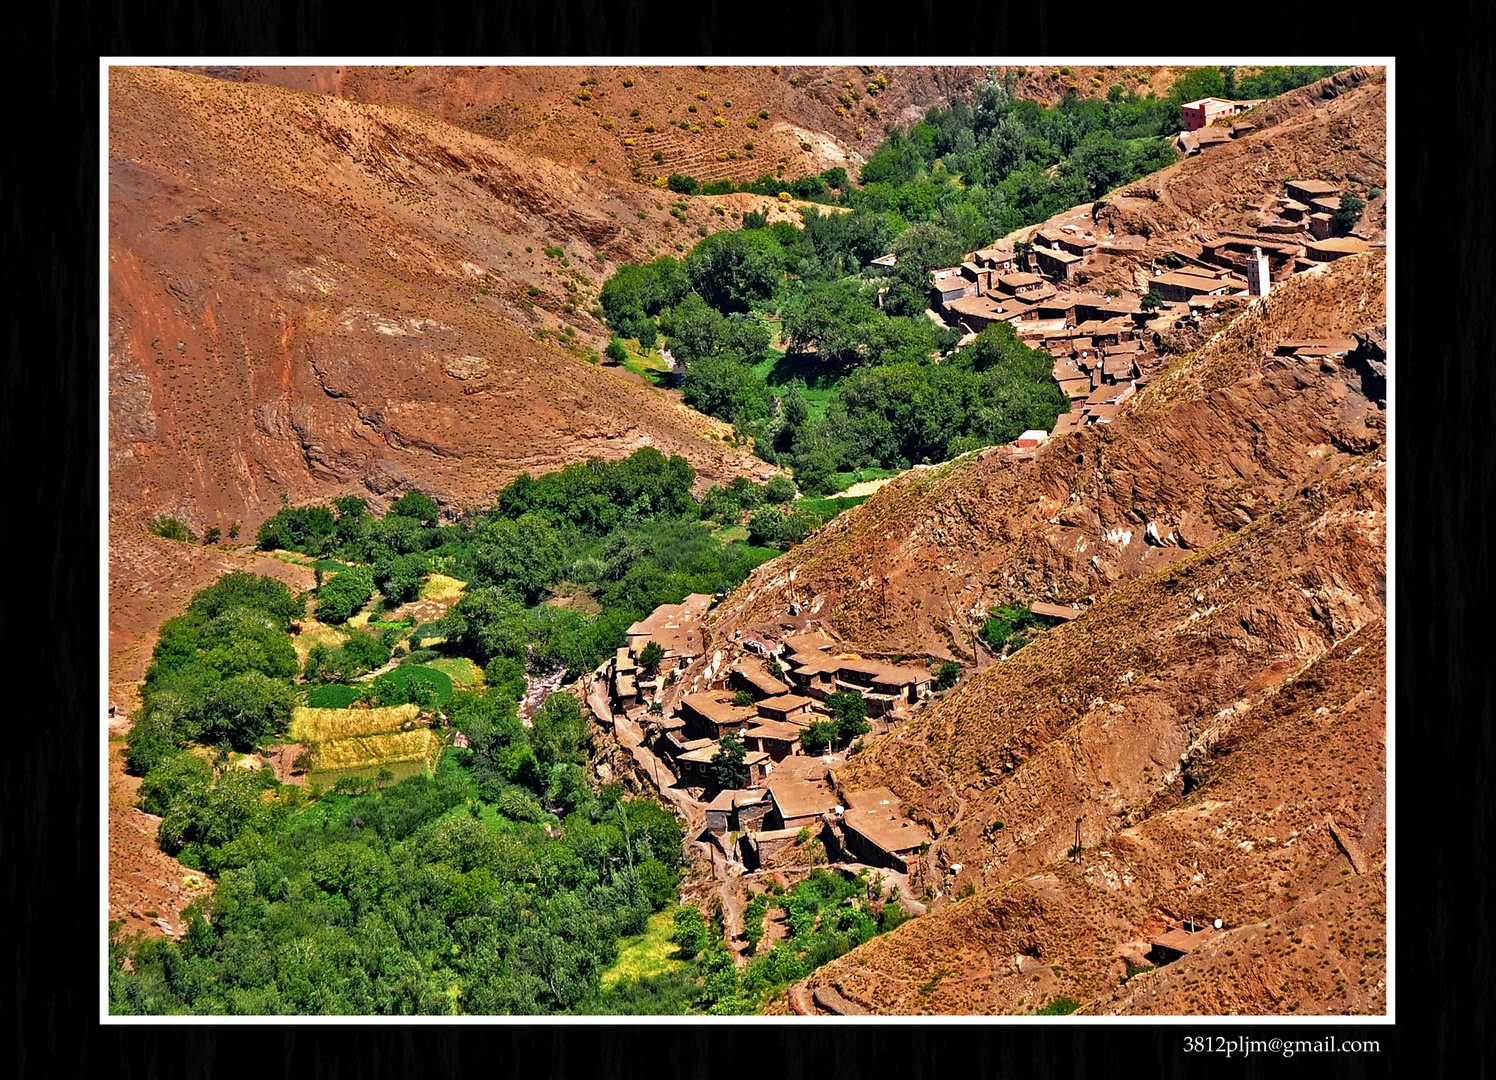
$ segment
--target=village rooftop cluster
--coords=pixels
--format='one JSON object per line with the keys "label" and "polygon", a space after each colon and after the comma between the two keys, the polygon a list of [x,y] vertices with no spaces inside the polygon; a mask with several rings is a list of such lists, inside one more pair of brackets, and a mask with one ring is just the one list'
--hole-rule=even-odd
{"label": "village rooftop cluster", "polygon": [[[1258,206],[1255,230],[1223,233],[1194,247],[1182,243],[1152,262],[1148,285],[1153,301],[1134,290],[1112,287],[1099,292],[1084,286],[1110,268],[1112,258],[1134,258],[1146,240],[1139,236],[1098,235],[1088,224],[1094,206],[1081,207],[1056,223],[1038,227],[1021,240],[1004,240],[970,253],[960,264],[930,272],[931,317],[962,334],[963,345],[994,322],[1007,322],[1022,341],[1055,357],[1053,376],[1070,399],[1071,409],[1059,417],[1052,431],[1025,431],[1015,442],[1023,450],[1091,424],[1109,423],[1165,363],[1154,343],[1158,336],[1182,327],[1201,329],[1224,298],[1265,298],[1275,284],[1373,246],[1353,229],[1343,236],[1333,236],[1333,213],[1340,208],[1341,186],[1317,178],[1285,181],[1284,192]],[[1317,357],[1345,353],[1336,342],[1312,340],[1301,343]],[[893,267],[897,256],[890,254],[871,261],[876,267]]]}

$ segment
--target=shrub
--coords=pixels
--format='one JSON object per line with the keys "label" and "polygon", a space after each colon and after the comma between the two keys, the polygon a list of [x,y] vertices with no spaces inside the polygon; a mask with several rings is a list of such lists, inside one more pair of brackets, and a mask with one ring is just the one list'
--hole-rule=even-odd
{"label": "shrub", "polygon": [[935,689],[942,691],[949,689],[955,685],[959,677],[960,667],[956,663],[947,661],[940,664],[936,671]]}
{"label": "shrub", "polygon": [[369,568],[360,566],[334,574],[317,589],[317,617],[322,622],[336,624],[345,622],[367,602],[374,590],[373,575]]}
{"label": "shrub", "polygon": [[163,514],[153,519],[149,524],[149,531],[158,536],[168,539],[181,542],[194,542],[197,538],[183,521],[174,516]]}
{"label": "shrub", "polygon": [[781,504],[793,501],[798,493],[794,483],[789,477],[779,474],[771,478],[764,487],[764,497],[769,503]]}
{"label": "shrub", "polygon": [[1079,1009],[1080,1003],[1068,997],[1057,997],[1040,1009],[1036,1011],[1036,1015],[1070,1015]]}
{"label": "shrub", "polygon": [[342,709],[347,708],[359,700],[368,688],[363,686],[357,687],[336,683],[330,683],[311,690],[307,698],[307,707],[322,709]]}
{"label": "shrub", "polygon": [[450,677],[434,668],[414,664],[404,665],[375,679],[371,685],[375,702],[381,707],[411,703],[427,707],[439,706],[452,698],[453,687]]}

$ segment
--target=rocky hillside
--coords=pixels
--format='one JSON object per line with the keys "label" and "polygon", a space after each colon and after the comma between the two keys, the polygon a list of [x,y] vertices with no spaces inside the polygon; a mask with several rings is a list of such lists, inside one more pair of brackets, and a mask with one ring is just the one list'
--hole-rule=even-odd
{"label": "rocky hillside", "polygon": [[[1271,100],[1240,118],[1257,125],[1258,130],[1189,158],[1106,197],[1092,206],[1093,222],[1104,232],[1143,239],[1111,268],[1104,259],[1098,267],[1097,281],[1143,287],[1149,262],[1171,250],[1199,251],[1198,242],[1225,232],[1256,229],[1287,179],[1322,179],[1362,191],[1363,197],[1386,186],[1386,73],[1384,68],[1356,67]],[[1386,239],[1386,198],[1379,194],[1371,197],[1358,231],[1374,242]]]}
{"label": "rocky hillside", "polygon": [[1082,602],[1118,584],[1164,567],[1259,518],[1295,490],[1382,446],[1385,429],[1371,370],[1357,361],[1310,370],[1272,355],[1279,341],[1310,336],[1350,335],[1385,323],[1385,256],[1376,250],[1292,279],[1159,376],[1113,424],[1092,426],[1050,442],[1034,453],[996,447],[944,465],[906,473],[780,559],[762,567],[716,612],[713,633],[721,640],[739,625],[774,617],[799,602],[857,648],[870,652],[941,655],[985,665],[989,658],[975,635],[989,610],[998,604],[1033,601]]}
{"label": "rocky hillside", "polygon": [[[743,603],[720,618],[760,617],[793,596],[855,640],[889,652],[968,648],[981,612],[995,600],[1095,598],[1088,610],[1000,663],[988,662],[930,710],[869,743],[838,776],[845,791],[887,785],[936,836],[910,884],[934,900],[932,914],[852,952],[808,980],[871,1012],[1031,1012],[1064,997],[1092,1012],[1380,1013],[1385,1007],[1386,469],[1384,420],[1368,348],[1334,364],[1272,357],[1282,336],[1362,330],[1375,340],[1384,312],[1385,265],[1375,252],[1295,280],[1158,379],[1110,430],[1084,430],[1027,455],[997,450],[902,479],[747,584]],[[1174,964],[1135,976],[1152,935],[1186,917],[1221,918],[1225,931]]]}
{"label": "rocky hillside", "polygon": [[262,67],[207,70],[222,77],[269,82],[358,100],[396,104],[422,111],[501,142],[510,148],[622,180],[632,178],[636,165],[646,180],[676,171],[705,179],[754,179],[784,163],[788,180],[841,165],[853,174],[881,140],[885,124],[917,122],[929,107],[970,98],[970,86],[983,69],[972,67],[739,66],[686,66],[590,65],[573,67],[534,66],[343,68]]}
{"label": "rocky hillside", "polygon": [[[167,613],[166,597],[189,594],[214,575],[219,562],[145,535],[145,524],[159,514],[174,514],[197,533],[238,522],[244,539],[287,498],[294,504],[357,490],[378,505],[418,486],[451,508],[482,502],[521,470],[546,471],[595,454],[619,458],[648,443],[689,458],[704,484],[736,475],[766,476],[769,467],[728,442],[730,430],[634,378],[588,363],[583,354],[605,341],[587,311],[617,261],[645,259],[676,223],[646,187],[617,183],[523,154],[418,112],[161,69],[110,69],[108,255],[109,501],[112,639],[124,644],[148,640]],[[711,215],[710,200],[695,200],[688,226],[732,227],[731,217]]]}

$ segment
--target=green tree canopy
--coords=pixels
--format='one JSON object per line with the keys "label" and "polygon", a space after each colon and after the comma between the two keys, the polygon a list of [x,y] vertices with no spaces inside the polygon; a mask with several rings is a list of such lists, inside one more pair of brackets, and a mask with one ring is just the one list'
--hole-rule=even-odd
{"label": "green tree canopy", "polygon": [[685,271],[693,287],[709,305],[721,312],[746,312],[752,302],[769,298],[779,285],[784,269],[784,254],[780,243],[765,231],[724,231],[712,234],[697,244],[685,258]]}

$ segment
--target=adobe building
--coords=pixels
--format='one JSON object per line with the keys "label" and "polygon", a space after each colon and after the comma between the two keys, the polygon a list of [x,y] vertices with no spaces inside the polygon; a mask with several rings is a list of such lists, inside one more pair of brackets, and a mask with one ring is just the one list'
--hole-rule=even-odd
{"label": "adobe building", "polygon": [[1213,97],[1207,97],[1183,104],[1181,107],[1186,131],[1197,131],[1214,123],[1215,121],[1240,114],[1262,103],[1263,99],[1244,101],[1236,101]]}
{"label": "adobe building", "polygon": [[[717,786],[712,770],[712,759],[721,751],[720,742],[708,741],[703,745],[697,746],[675,758],[676,770],[682,783],[687,786],[697,786],[711,789]],[[769,768],[772,764],[768,754],[758,751],[746,751],[744,764],[749,770],[749,785],[762,784],[767,777]]]}
{"label": "adobe building", "polygon": [[800,737],[803,729],[796,725],[762,718],[758,723],[746,730],[743,739],[748,749],[765,753],[776,763],[801,752]]}
{"label": "adobe building", "polygon": [[846,794],[847,805],[840,822],[847,852],[855,860],[869,865],[889,868],[901,873],[910,873],[916,866],[920,848],[933,839],[925,828],[902,815],[898,798],[885,787]]}
{"label": "adobe building", "polygon": [[809,721],[808,714],[814,702],[814,698],[792,694],[784,694],[758,702],[756,706],[758,716],[766,720],[783,724]]}
{"label": "adobe building", "polygon": [[1339,238],[1316,239],[1305,244],[1306,258],[1312,263],[1331,262],[1348,255],[1359,254],[1369,250],[1370,246],[1364,241],[1354,237],[1343,237]]}
{"label": "adobe building", "polygon": [[683,720],[686,733],[692,738],[718,740],[727,732],[745,728],[756,722],[757,712],[753,707],[734,705],[734,693],[724,690],[715,690],[686,695],[680,700],[676,714]]}
{"label": "adobe building", "polygon": [[749,692],[756,700],[789,693],[792,688],[776,678],[760,665],[756,663],[746,663],[733,668],[728,681],[733,689]]}
{"label": "adobe building", "polygon": [[1222,931],[1221,920],[1210,920],[1189,918],[1181,924],[1149,939],[1150,949],[1146,959],[1158,966],[1168,964],[1191,952]]}
{"label": "adobe building", "polygon": [[835,793],[824,784],[803,780],[781,780],[768,784],[768,795],[771,807],[763,822],[771,830],[796,830],[817,825],[823,815],[834,810],[839,805]]}
{"label": "adobe building", "polygon": [[829,694],[836,691],[835,677],[840,662],[828,657],[814,659],[788,671],[787,676],[798,692],[819,701],[824,701]]}
{"label": "adobe building", "polygon": [[1285,186],[1290,198],[1306,207],[1312,205],[1316,199],[1329,198],[1339,199],[1340,190],[1338,186],[1321,180],[1307,179],[1286,181]]}

